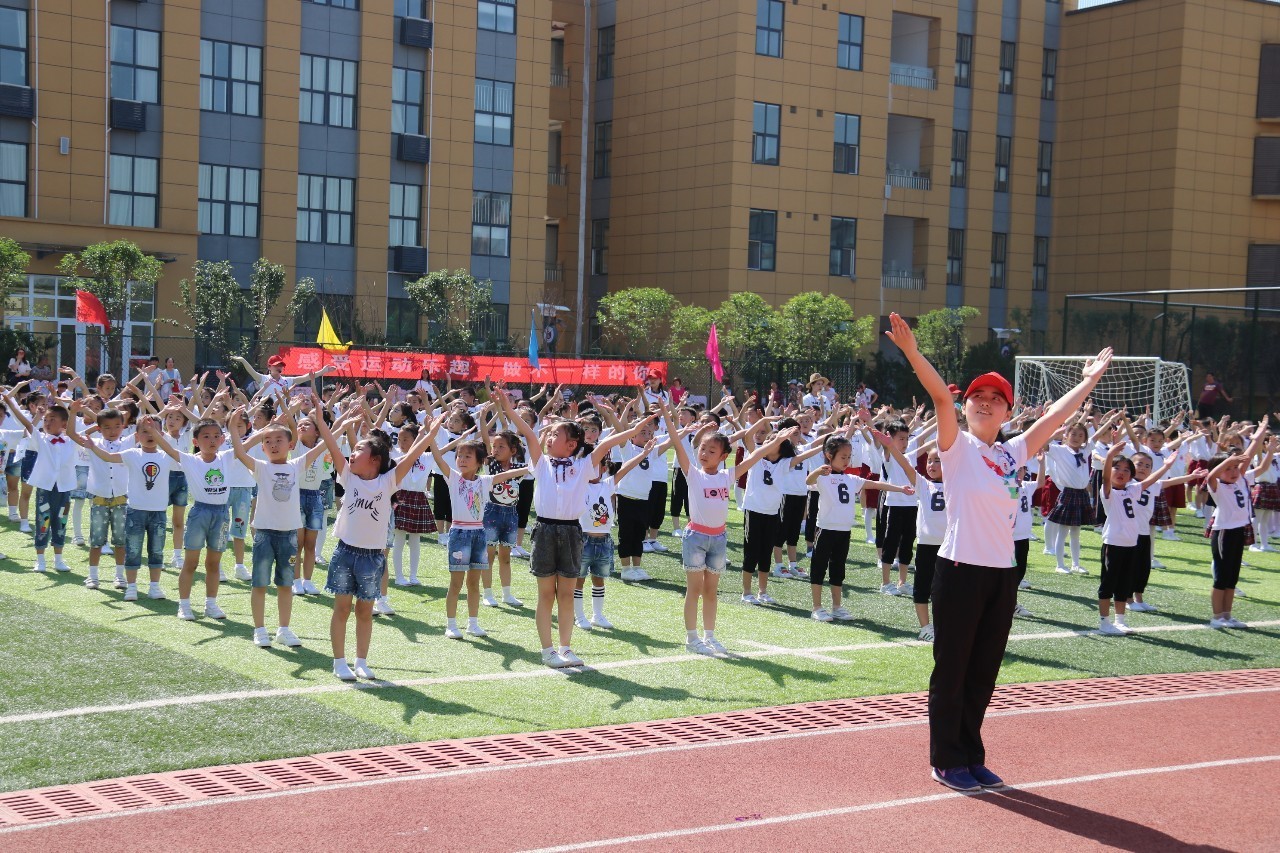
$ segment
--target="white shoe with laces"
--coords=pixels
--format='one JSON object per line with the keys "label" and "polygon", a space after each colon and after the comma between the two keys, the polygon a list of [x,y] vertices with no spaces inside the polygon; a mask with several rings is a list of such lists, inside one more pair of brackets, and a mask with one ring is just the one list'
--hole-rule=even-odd
{"label": "white shoe with laces", "polygon": [[253,634],[253,641],[255,645],[261,648],[268,648],[273,644],[267,630],[264,626],[260,628],[255,628]]}
{"label": "white shoe with laces", "polygon": [[1128,634],[1133,633],[1133,629],[1129,626],[1127,624],[1123,617],[1117,617],[1114,622],[1115,627],[1123,633]]}
{"label": "white shoe with laces", "polygon": [[396,612],[386,596],[379,596],[375,601],[373,609],[374,615],[395,615]]}
{"label": "white shoe with laces", "polygon": [[918,635],[919,640],[927,642],[933,642],[935,638],[935,632],[932,623],[929,623],[922,627]]}
{"label": "white shoe with laces", "polygon": [[84,586],[88,589],[95,590],[99,588],[99,581],[94,578],[87,578],[84,582]]}
{"label": "white shoe with laces", "polygon": [[642,544],[642,553],[650,553],[654,550],[652,542],[646,539]]}
{"label": "white shoe with laces", "polygon": [[333,664],[333,673],[336,677],[345,682],[353,682],[357,680],[357,676],[345,660],[335,660]]}
{"label": "white shoe with laces", "polygon": [[512,555],[520,559],[529,559],[531,554],[521,546],[513,546],[511,550]]}
{"label": "white shoe with laces", "polygon": [[1228,620],[1216,617],[1212,617],[1208,624],[1211,629],[1219,629],[1228,627],[1227,621]]}
{"label": "white shoe with laces", "polygon": [[742,603],[752,605],[758,605],[760,602],[756,595],[748,593],[742,595],[740,599]]}
{"label": "white shoe with laces", "polygon": [[660,541],[656,539],[650,541],[650,550],[654,552],[667,552],[668,548]]}
{"label": "white shoe with laces", "polygon": [[234,572],[235,579],[239,581],[243,581],[247,582],[252,580],[252,575],[246,566],[241,565],[237,565]]}
{"label": "white shoe with laces", "polygon": [[714,652],[700,637],[687,641],[685,647],[687,652],[707,656],[713,655]]}
{"label": "white shoe with laces", "polygon": [[74,545],[82,547],[86,545],[86,539],[82,536],[75,536],[73,540]]}
{"label": "white shoe with laces", "polygon": [[321,595],[321,590],[312,582],[314,581],[308,579],[303,581],[303,588],[306,595]]}
{"label": "white shoe with laces", "polygon": [[303,584],[303,580],[300,578],[295,578],[292,584],[292,591],[293,595],[306,595]]}
{"label": "white shoe with laces", "polygon": [[614,625],[606,618],[604,614],[597,614],[592,616],[590,624],[596,628],[607,629],[613,629]]}
{"label": "white shoe with laces", "polygon": [[757,600],[757,603],[764,605],[773,605],[777,603],[773,597],[767,593],[761,593],[756,596]]}
{"label": "white shoe with laces", "polygon": [[584,615],[575,617],[575,624],[578,628],[589,631],[592,630],[593,626],[592,622]]}
{"label": "white shoe with laces", "polygon": [[57,572],[70,572],[71,568],[60,555],[55,557],[54,567]]}
{"label": "white shoe with laces", "polygon": [[791,576],[788,568],[784,565],[779,564],[773,567],[770,572],[771,577],[779,579],[785,579]]}
{"label": "white shoe with laces", "polygon": [[542,651],[542,663],[548,667],[557,669],[565,667],[566,663],[559,653],[553,649]]}
{"label": "white shoe with laces", "polygon": [[1162,569],[1166,568],[1165,564],[1157,558],[1152,557],[1151,565],[1153,569]]}
{"label": "white shoe with laces", "polygon": [[482,602],[485,606],[492,607],[498,607],[498,602],[491,591],[485,591],[482,598]]}
{"label": "white shoe with laces", "polygon": [[467,630],[467,634],[476,637],[488,637],[488,632],[475,621],[470,621]]}
{"label": "white shoe with laces", "polygon": [[852,614],[846,607],[842,606],[831,611],[831,615],[834,620],[843,621],[848,621],[854,618]]}
{"label": "white shoe with laces", "polygon": [[1076,574],[1083,575],[1087,575],[1088,573],[1087,569],[1079,565],[1073,565],[1071,568],[1071,573]]}
{"label": "white shoe with laces", "polygon": [[1054,572],[1059,574],[1068,575],[1072,574],[1071,570],[1064,566],[1056,566]]}
{"label": "white shoe with laces", "polygon": [[504,593],[503,598],[503,603],[515,607],[523,607],[523,602],[512,594]]}
{"label": "white shoe with laces", "polygon": [[819,607],[811,612],[811,619],[820,622],[829,622],[833,620],[832,614],[824,608]]}
{"label": "white shoe with laces", "polygon": [[1108,636],[1123,636],[1127,633],[1108,619],[1100,619],[1098,630],[1100,634]]}
{"label": "white shoe with laces", "polygon": [[1248,628],[1248,624],[1233,617],[1228,617],[1225,621],[1226,627],[1240,629]]}
{"label": "white shoe with laces", "polygon": [[154,600],[166,600],[166,595],[158,583],[149,585],[148,596]]}
{"label": "white shoe with laces", "polygon": [[572,649],[566,647],[561,649],[559,654],[564,663],[564,667],[579,667],[584,665],[584,661],[572,651]]}
{"label": "white shoe with laces", "polygon": [[205,608],[205,617],[218,620],[226,619],[227,615],[219,606],[216,602],[207,602]]}
{"label": "white shoe with laces", "polygon": [[177,618],[184,621],[194,621],[195,619],[192,609],[189,603],[181,603],[180,601],[176,614]]}
{"label": "white shoe with laces", "polygon": [[650,575],[646,571],[638,567],[633,570],[632,580],[637,581],[648,581],[652,579]]}
{"label": "white shoe with laces", "polygon": [[881,594],[892,596],[897,596],[901,595],[901,592],[896,584],[888,583],[881,586],[880,590]]}
{"label": "white shoe with laces", "polygon": [[455,626],[446,626],[444,633],[444,636],[449,639],[463,639],[463,632]]}
{"label": "white shoe with laces", "polygon": [[905,582],[898,585],[899,595],[906,596],[914,596],[914,586],[910,583]]}
{"label": "white shoe with laces", "polygon": [[1020,604],[1016,604],[1013,612],[1015,617],[1029,618],[1033,616],[1032,612],[1022,605]]}
{"label": "white shoe with laces", "polygon": [[138,599],[138,595],[136,587],[130,587],[126,585],[123,597],[123,600],[127,602],[136,602]]}
{"label": "white shoe with laces", "polygon": [[287,626],[279,626],[274,637],[275,642],[280,643],[289,648],[296,648],[302,646],[302,642],[292,630]]}

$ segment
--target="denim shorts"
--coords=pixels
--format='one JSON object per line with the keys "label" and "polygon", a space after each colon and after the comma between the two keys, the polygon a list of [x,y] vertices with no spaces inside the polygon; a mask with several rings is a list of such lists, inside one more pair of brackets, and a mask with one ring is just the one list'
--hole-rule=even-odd
{"label": "denim shorts", "polygon": [[17,477],[21,475],[21,460],[16,459],[15,451],[10,451],[6,459],[5,466],[5,475]]}
{"label": "denim shorts", "polygon": [[20,463],[20,471],[21,477],[24,482],[28,480],[33,470],[38,455],[37,451],[30,450],[26,450],[24,455]]}
{"label": "denim shorts", "polygon": [[102,548],[108,543],[108,530],[110,530],[110,542],[113,547],[122,548],[126,545],[126,503],[110,507],[91,502],[90,507],[90,531],[89,544],[91,548]]}
{"label": "denim shorts", "polygon": [[488,546],[500,546],[512,547],[516,542],[518,523],[518,514],[516,506],[505,506],[490,502],[485,505],[483,519],[484,530]]}
{"label": "denim shorts", "polygon": [[381,580],[386,570],[385,552],[381,550],[356,548],[339,540],[329,563],[325,589],[335,595],[352,595],[359,601],[372,601],[380,595]]}
{"label": "denim shorts", "polygon": [[304,529],[318,531],[325,528],[325,513],[320,489],[310,490],[299,489],[299,497]]}
{"label": "denim shorts", "polygon": [[176,507],[186,507],[188,504],[188,487],[185,472],[179,471],[171,471],[169,475],[169,506]]}
{"label": "denim shorts", "polygon": [[197,550],[206,549],[210,552],[220,553],[226,550],[228,539],[227,535],[229,514],[227,504],[215,505],[196,501],[187,517],[183,540],[184,550]]}
{"label": "denim shorts", "polygon": [[713,536],[686,529],[682,542],[682,561],[686,572],[694,572],[706,570],[716,574],[723,573],[727,565],[727,535],[723,533]]}
{"label": "denim shorts", "polygon": [[581,528],[576,521],[548,521],[539,519],[531,538],[530,572],[536,577],[559,577],[576,579],[581,576],[583,538]]}
{"label": "denim shorts", "polygon": [[243,540],[246,536],[250,518],[250,512],[254,489],[253,487],[230,487],[228,494],[228,504],[230,519],[228,532],[231,538]]}
{"label": "denim shorts", "polygon": [[256,530],[253,539],[252,586],[256,588],[265,588],[273,584],[278,587],[291,586],[294,580],[294,559],[297,554],[297,531]]}
{"label": "denim shorts", "polygon": [[448,539],[449,571],[481,570],[488,569],[486,531],[482,528],[463,528],[455,525],[450,528]]}
{"label": "denim shorts", "polygon": [[69,496],[73,499],[85,499],[89,497],[87,490],[87,483],[89,470],[89,466],[81,466],[77,465],[75,469],[76,473],[76,486]]}
{"label": "denim shorts", "polygon": [[611,576],[614,567],[615,545],[611,535],[589,535],[584,532],[582,536],[583,546],[581,562],[581,577],[590,576],[600,578],[607,578]]}
{"label": "denim shorts", "polygon": [[321,480],[320,490],[321,494],[323,507],[326,511],[334,507],[335,499],[335,482],[332,476],[324,476]]}
{"label": "denim shorts", "polygon": [[165,564],[165,554],[167,514],[164,510],[143,510],[127,508],[125,520],[125,547],[126,551],[125,568],[131,570],[141,569],[144,536],[146,541],[147,565],[149,569],[162,569]]}

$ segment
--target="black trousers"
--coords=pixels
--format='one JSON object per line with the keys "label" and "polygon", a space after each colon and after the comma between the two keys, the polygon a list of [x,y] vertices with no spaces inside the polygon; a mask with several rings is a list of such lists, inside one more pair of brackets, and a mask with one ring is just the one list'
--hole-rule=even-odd
{"label": "black trousers", "polygon": [[1137,551],[1135,559],[1134,575],[1132,593],[1137,594],[1143,594],[1149,581],[1152,568],[1152,555],[1151,536],[1147,534],[1140,534],[1138,538]]}
{"label": "black trousers", "polygon": [[647,536],[648,524],[649,503],[647,499],[639,499],[617,495],[617,519],[618,523],[617,556],[624,558],[639,557],[643,555],[643,542]]}
{"label": "black trousers", "polygon": [[933,620],[936,638],[933,644],[934,666],[929,685],[930,757],[932,767],[945,768],[985,764],[986,754],[981,735],[982,723],[995,686],[1011,627],[1018,580],[1016,567],[996,568],[959,563],[940,557],[936,564],[932,592]]}
{"label": "black trousers", "polygon": [[911,563],[915,541],[916,527],[918,510],[916,506],[890,506],[885,508],[885,521],[881,545],[881,563],[892,563],[896,558],[903,567]]}
{"label": "black trousers", "polygon": [[648,529],[660,530],[666,517],[666,509],[668,486],[666,480],[654,481],[651,485],[648,501]]}
{"label": "black trousers", "polygon": [[1015,560],[1017,571],[1017,577],[1019,584],[1025,577],[1028,565],[1029,539],[1018,539],[1014,541],[1015,549]]}
{"label": "black trousers", "polygon": [[810,572],[810,583],[815,586],[822,586],[827,579],[832,587],[840,587],[844,584],[851,535],[849,531],[821,530],[817,532]]}
{"label": "black trousers", "polygon": [[788,546],[795,547],[799,542],[801,524],[805,516],[805,504],[806,496],[785,494],[783,498],[781,521],[774,544],[778,547]]}
{"label": "black trousers", "polygon": [[940,545],[920,544],[916,550],[916,570],[913,588],[913,603],[918,604],[928,604],[930,600],[938,552]]}
{"label": "black trousers", "polygon": [[1239,527],[1222,530],[1214,529],[1211,536],[1211,545],[1213,576],[1213,589],[1218,590],[1234,589],[1238,585],[1245,544],[1245,527]]}
{"label": "black trousers", "polygon": [[811,490],[808,494],[808,499],[805,529],[805,538],[811,549],[812,548],[817,534],[817,517],[819,506],[819,493]]}
{"label": "black trousers", "polygon": [[744,535],[742,572],[749,573],[756,571],[768,571],[771,567],[773,549],[780,523],[780,516],[776,514],[766,514],[747,510],[744,514]]}
{"label": "black trousers", "polygon": [[670,516],[675,517],[686,514],[689,506],[688,495],[688,484],[682,469],[677,467],[673,481],[670,503]]}

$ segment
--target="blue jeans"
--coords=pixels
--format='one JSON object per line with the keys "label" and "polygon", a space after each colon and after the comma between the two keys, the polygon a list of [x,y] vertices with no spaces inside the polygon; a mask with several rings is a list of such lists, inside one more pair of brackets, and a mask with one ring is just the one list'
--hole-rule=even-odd
{"label": "blue jeans", "polygon": [[483,517],[483,522],[486,539],[489,546],[502,546],[511,547],[516,543],[518,524],[518,514],[516,506],[505,506],[491,502],[485,505]]}
{"label": "blue jeans", "polygon": [[322,505],[326,511],[334,506],[335,498],[335,482],[332,476],[326,476],[321,479],[320,489],[322,500]]}
{"label": "blue jeans", "polygon": [[583,545],[582,556],[581,577],[591,576],[601,578],[607,578],[611,576],[614,566],[615,547],[612,535],[589,535],[584,532],[582,536]]}
{"label": "blue jeans", "polygon": [[455,525],[450,528],[448,540],[449,571],[481,570],[488,567],[485,529],[481,528],[463,528]]}
{"label": "blue jeans", "polygon": [[723,573],[727,564],[727,538],[725,533],[714,536],[696,532],[687,528],[682,543],[682,562],[687,573],[705,570],[717,574]]}
{"label": "blue jeans", "polygon": [[325,524],[324,509],[321,490],[311,490],[299,489],[299,497],[304,529],[318,531],[324,528]]}
{"label": "blue jeans", "polygon": [[384,550],[356,548],[339,540],[329,564],[325,589],[335,595],[353,595],[359,601],[371,601],[379,597],[381,580],[387,568]]}
{"label": "blue jeans", "polygon": [[214,505],[196,501],[187,517],[183,540],[184,550],[197,550],[206,549],[210,552],[219,553],[225,551],[227,546],[228,514],[227,504]]}
{"label": "blue jeans", "polygon": [[181,471],[170,471],[169,476],[169,506],[184,507],[188,505],[188,487],[185,472]]}
{"label": "blue jeans", "polygon": [[23,457],[20,462],[20,468],[21,478],[23,482],[27,482],[33,470],[38,454],[36,451],[26,450]]}
{"label": "blue jeans", "polygon": [[229,534],[231,538],[243,540],[246,536],[250,518],[249,514],[253,497],[253,487],[230,487],[228,494],[228,505],[230,516]]}
{"label": "blue jeans", "polygon": [[65,522],[71,493],[55,490],[36,489],[36,526],[34,536],[34,545],[37,550],[43,550],[52,541],[54,549],[61,549],[65,543]]}
{"label": "blue jeans", "polygon": [[71,498],[76,499],[84,499],[89,497],[87,490],[87,483],[89,470],[88,466],[76,466],[76,470],[77,484],[75,490],[71,492]]}
{"label": "blue jeans", "polygon": [[89,544],[91,548],[102,548],[108,543],[108,531],[110,531],[110,542],[113,547],[123,548],[126,543],[126,506],[123,502],[115,506],[103,506],[96,503],[90,504],[90,531]]}
{"label": "blue jeans", "polygon": [[126,570],[138,570],[141,566],[144,533],[147,539],[148,569],[162,569],[165,561],[165,551],[167,514],[165,510],[139,510],[129,507],[126,512],[125,527]]}
{"label": "blue jeans", "polygon": [[5,474],[8,476],[13,476],[17,477],[21,475],[22,460],[16,459],[16,451],[10,451],[6,459],[5,468]]}
{"label": "blue jeans", "polygon": [[252,585],[256,588],[264,588],[273,584],[278,587],[291,586],[294,579],[293,561],[297,554],[297,531],[254,530],[253,547]]}

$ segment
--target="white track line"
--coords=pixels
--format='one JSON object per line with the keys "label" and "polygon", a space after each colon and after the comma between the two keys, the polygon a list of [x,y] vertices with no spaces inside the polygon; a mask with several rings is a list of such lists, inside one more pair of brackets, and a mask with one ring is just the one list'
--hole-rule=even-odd
{"label": "white track line", "polygon": [[[597,761],[617,761],[641,756],[753,745],[765,742],[857,735],[865,732],[925,725],[928,718],[914,718],[841,729],[825,729],[635,749],[621,752],[565,757],[469,767],[363,780],[331,783],[251,794],[245,794],[176,803],[166,805],[65,818],[33,824],[0,828],[0,835],[39,830],[45,828],[147,814],[361,788],[406,782],[428,781]],[[991,712],[986,718],[1014,717],[1032,714],[1049,714],[1155,703],[1238,697],[1251,694],[1280,692],[1280,687],[1266,687],[1170,696],[1143,697],[1101,702],[1030,708]]]}
{"label": "white track line", "polygon": [[[967,797],[991,795],[987,792],[968,794],[953,791],[942,793],[755,819],[597,840],[528,850],[523,853],[558,853],[670,839],[839,816],[863,812],[941,802]],[[1264,755],[1157,767],[1141,768],[1065,778],[1038,781],[1011,786],[1009,790],[1029,790],[1143,776],[1229,767],[1280,761],[1280,755]]]}
{"label": "white track line", "polygon": [[[716,659],[703,655],[686,654],[605,662],[564,671],[545,668],[434,677],[396,681],[315,684],[299,687],[270,688],[170,697],[127,703],[80,707],[0,716],[0,725],[38,722],[57,719],[173,707],[184,707],[225,702],[292,697],[389,688],[411,688],[444,685],[561,677],[588,672],[690,662],[706,662]],[[852,652],[928,646],[932,644],[917,640],[904,640],[793,649],[773,646],[761,650],[732,653],[731,658],[761,658],[792,656],[848,664],[847,660],[823,657],[831,653]],[[1098,636],[1096,629],[1010,635],[1010,642],[1062,639]],[[1210,630],[1206,624],[1180,625],[1133,627],[1134,634],[1160,633]],[[1254,627],[1280,627],[1280,619],[1250,623]],[[1123,638],[1114,638],[1113,642],[1124,642]]]}
{"label": "white track line", "polygon": [[782,647],[749,640],[739,640],[738,643],[753,647],[759,650],[773,654],[787,654],[821,662],[841,664],[848,664],[847,660],[817,653],[813,650]]}

